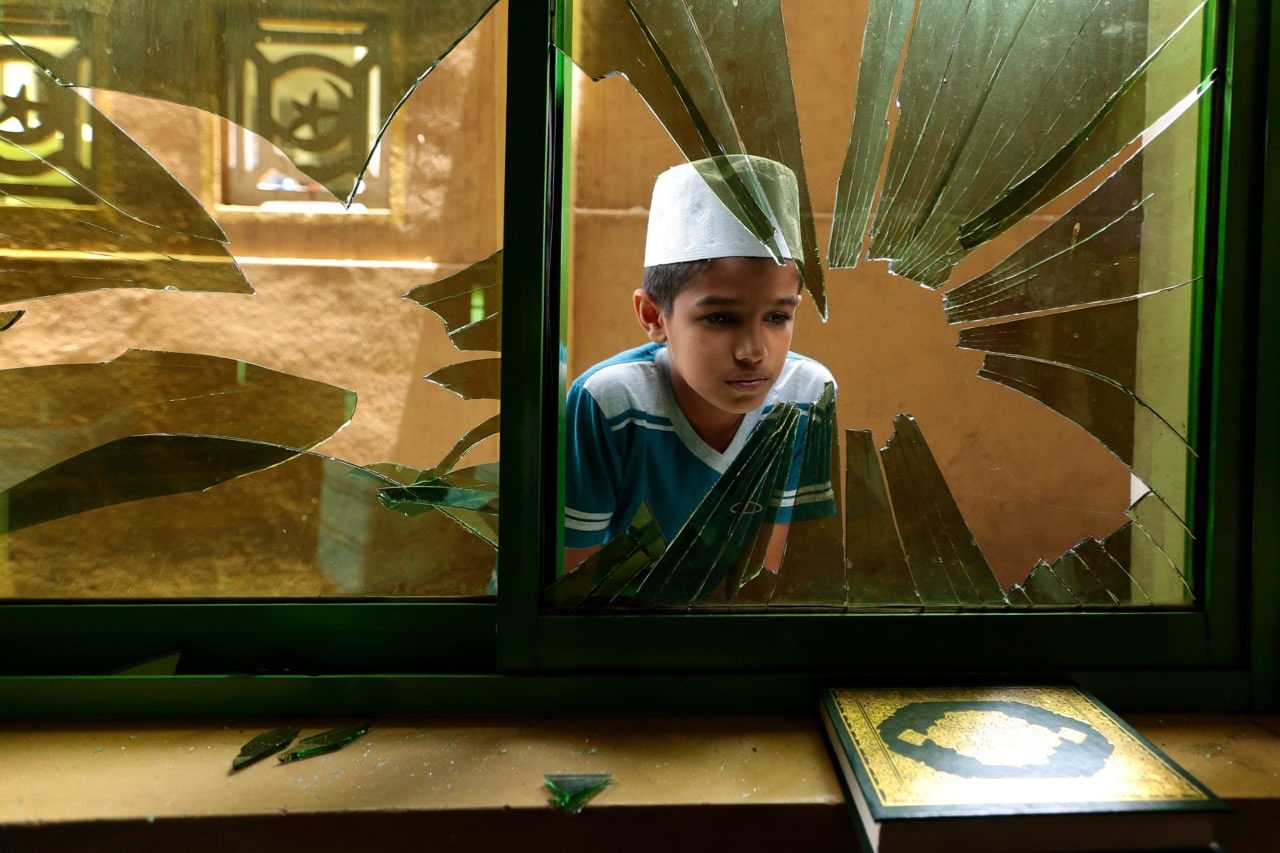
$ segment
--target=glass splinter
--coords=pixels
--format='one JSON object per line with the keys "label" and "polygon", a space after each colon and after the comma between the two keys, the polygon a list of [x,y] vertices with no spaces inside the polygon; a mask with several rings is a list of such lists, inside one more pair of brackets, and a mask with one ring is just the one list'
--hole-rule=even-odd
{"label": "glass splinter", "polygon": [[434,312],[444,321],[449,338],[460,351],[484,350],[499,351],[501,335],[502,252],[498,251],[489,257],[452,276],[414,288],[404,297]]}
{"label": "glass splinter", "polygon": [[333,752],[346,746],[363,736],[371,729],[371,723],[360,723],[334,729],[302,739],[293,748],[279,756],[279,762],[284,763],[309,758]]}
{"label": "glass splinter", "polygon": [[482,358],[444,366],[423,378],[435,383],[467,400],[484,399],[499,399],[501,379],[501,358]]}
{"label": "glass splinter", "polygon": [[239,754],[232,760],[232,771],[234,772],[275,754],[290,744],[299,733],[298,727],[290,725],[278,728],[254,737],[242,747]]}
{"label": "glass splinter", "polygon": [[4,331],[12,327],[23,315],[26,311],[0,311],[0,331]]}
{"label": "glass splinter", "polygon": [[573,814],[580,813],[590,800],[613,784],[611,774],[549,774],[544,776],[545,786],[550,795],[548,804],[561,811]]}

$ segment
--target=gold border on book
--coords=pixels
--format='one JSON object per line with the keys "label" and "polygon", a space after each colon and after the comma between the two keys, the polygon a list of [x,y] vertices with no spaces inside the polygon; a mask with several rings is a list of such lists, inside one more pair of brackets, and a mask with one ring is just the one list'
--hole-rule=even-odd
{"label": "gold border on book", "polygon": [[[883,807],[972,805],[976,806],[1061,805],[1146,803],[1157,802],[1191,803],[1209,801],[1209,797],[1159,754],[1150,750],[1141,740],[1082,692],[1071,688],[1025,687],[984,690],[970,688],[908,689],[832,689],[831,694],[877,797]],[[1095,728],[1114,748],[1100,770],[1087,776],[1064,777],[971,778],[936,770],[920,761],[895,752],[879,737],[878,726],[900,709],[919,702],[973,702],[978,701],[1018,702],[1077,720]],[[972,754],[962,745],[951,747],[962,754]],[[980,741],[984,733],[974,730],[972,735]]]}

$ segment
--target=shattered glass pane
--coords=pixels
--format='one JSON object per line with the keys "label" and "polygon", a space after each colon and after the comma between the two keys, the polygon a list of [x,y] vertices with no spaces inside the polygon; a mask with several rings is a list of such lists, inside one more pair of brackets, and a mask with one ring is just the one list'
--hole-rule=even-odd
{"label": "shattered glass pane", "polygon": [[[800,216],[804,257],[796,259],[820,315],[827,316],[825,285],[801,147],[780,0],[738,5],[711,0],[592,0],[574,4],[572,33],[568,44],[559,46],[595,81],[620,73],[634,86],[690,161],[721,155],[755,154],[787,164],[797,175],[801,194]],[[758,182],[726,172],[724,184],[711,184],[728,208],[767,245],[772,242],[777,217],[769,208]]]}
{"label": "shattered glass pane", "polygon": [[[847,608],[1107,608],[1193,605],[1189,501],[1197,475],[1196,392],[1203,289],[1204,151],[1211,93],[1219,75],[1204,56],[1213,24],[1201,0],[1155,4],[1063,3],[952,4],[918,0],[874,0],[864,8],[787,9],[780,19],[741,4],[595,2],[575,5],[572,30],[561,47],[594,82],[576,79],[574,91],[571,307],[566,329],[568,378],[634,344],[625,307],[639,281],[645,210],[654,175],[672,163],[671,139],[685,158],[750,151],[788,159],[754,138],[790,138],[798,109],[812,199],[830,198],[831,240],[820,315],[833,306],[826,328],[800,322],[791,346],[830,367],[841,385],[842,444],[833,417],[825,451],[845,470],[843,508],[836,518],[790,526],[779,573],[761,570],[766,538],[756,532],[736,542],[738,561],[724,572],[730,513],[722,506],[666,545],[641,516],[624,535],[548,586],[548,602],[560,606],[639,605],[744,610]],[[735,82],[779,65],[767,38],[785,43],[791,88],[762,77],[745,96]],[[681,581],[658,597],[650,573],[655,565],[680,566]],[[720,195],[745,223],[761,217],[734,203],[745,187],[727,187]],[[723,35],[769,28],[751,47]]]}
{"label": "shattered glass pane", "polygon": [[[627,307],[640,279],[646,208],[654,175],[683,158],[749,151],[788,160],[794,124],[800,125],[815,219],[832,218],[824,296],[813,300],[828,325],[798,322],[792,348],[830,367],[841,387],[839,421],[848,428],[831,464],[845,467],[837,519],[791,525],[779,573],[760,570],[768,542],[759,530],[742,538],[732,567],[723,548],[733,513],[710,509],[664,547],[643,518],[580,567],[549,583],[546,601],[557,606],[639,605],[707,609],[1098,609],[1193,606],[1190,499],[1198,477],[1196,405],[1206,281],[1204,264],[1210,97],[1222,78],[1210,54],[1215,23],[1202,0],[1134,4],[1017,2],[988,4],[895,0],[765,12],[759,4],[596,1],[576,5],[564,48],[586,75],[572,80],[569,316],[565,328],[568,380],[638,342]],[[680,568],[681,581],[657,597],[650,571],[657,564]],[[721,193],[745,224],[763,219],[739,199],[748,185]],[[722,35],[768,30],[747,44]],[[771,134],[789,141],[775,149],[754,140]],[[752,97],[735,87],[760,72]],[[644,577],[640,595],[618,593]]]}
{"label": "shattered glass pane", "polygon": [[[0,416],[0,598],[249,598],[382,595],[478,598],[489,595],[497,548],[497,454],[506,9],[492,0],[381,4],[341,9],[307,0],[45,1],[0,3],[0,390],[8,403]],[[307,185],[307,205],[293,206],[288,180]],[[273,184],[247,199],[243,182]]]}

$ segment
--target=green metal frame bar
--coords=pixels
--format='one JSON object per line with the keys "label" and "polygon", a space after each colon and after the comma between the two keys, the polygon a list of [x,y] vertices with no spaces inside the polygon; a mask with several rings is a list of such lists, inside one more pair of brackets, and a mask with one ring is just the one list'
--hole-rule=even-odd
{"label": "green metal frame bar", "polygon": [[1280,706],[1280,524],[1280,443],[1275,438],[1280,421],[1280,390],[1271,369],[1280,363],[1280,243],[1275,237],[1280,233],[1280,17],[1268,3],[1261,9],[1270,17],[1258,21],[1259,32],[1269,37],[1267,45],[1265,113],[1265,146],[1262,175],[1265,192],[1259,226],[1260,235],[1271,235],[1261,243],[1258,284],[1257,372],[1254,377],[1257,402],[1255,433],[1258,438],[1254,459],[1255,478],[1253,496],[1252,537],[1254,548],[1251,578],[1254,708],[1275,709]]}
{"label": "green metal frame bar", "polygon": [[545,436],[556,436],[554,425],[549,424],[545,402],[555,391],[553,365],[558,365],[559,354],[551,352],[551,342],[559,340],[558,312],[549,309],[547,295],[553,255],[546,228],[560,199],[552,190],[551,92],[557,83],[550,44],[556,9],[555,1],[508,3],[507,116],[504,207],[504,307],[502,381],[503,428],[500,449],[502,463],[501,502],[504,509],[499,537],[498,669],[503,672],[530,671],[536,664],[537,635],[536,608],[540,587],[539,567],[554,555],[556,523],[554,486],[557,455]]}
{"label": "green metal frame bar", "polygon": [[[851,677],[839,674],[756,674],[693,673],[680,675],[477,676],[448,674],[381,676],[262,676],[229,678],[221,676],[88,678],[84,677],[0,677],[0,719],[56,717],[63,718],[254,717],[294,717],[306,714],[375,716],[408,713],[672,713],[814,713],[818,688],[835,680],[844,685],[898,683],[903,679],[886,676]],[[1077,683],[1120,711],[1215,710],[1245,702],[1249,685],[1248,671],[1188,669],[1179,671],[1175,686],[1167,671],[1130,670],[1116,674],[1064,671],[1060,677]],[[916,676],[930,684],[1028,682],[1026,673],[934,671]]]}

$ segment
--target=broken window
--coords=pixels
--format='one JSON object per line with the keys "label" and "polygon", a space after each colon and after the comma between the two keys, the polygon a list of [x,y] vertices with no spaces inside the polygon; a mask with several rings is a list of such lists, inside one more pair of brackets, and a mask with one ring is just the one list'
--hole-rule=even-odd
{"label": "broken window", "polygon": [[[497,456],[505,7],[491,0],[437,3],[379,2],[335,15],[332,4],[302,0],[188,2],[44,0],[0,6],[0,66],[5,108],[0,127],[0,382],[7,403],[0,417],[0,598],[23,600],[262,598],[340,596],[484,597],[492,594],[497,543]],[[301,207],[244,207],[300,197],[324,204]]]}
{"label": "broken window", "polygon": [[[780,571],[763,571],[761,530],[743,527],[739,488],[770,481],[774,456],[741,453],[680,531],[658,530],[646,507],[624,534],[547,585],[546,602],[556,607],[888,610],[1185,607],[1196,602],[1192,562],[1197,461],[1196,389],[1200,381],[1198,321],[1207,290],[1203,269],[1206,133],[1218,73],[1209,54],[1215,16],[1198,1],[974,4],[889,0],[797,11],[778,3],[730,4],[699,0],[577,3],[561,48],[572,68],[569,318],[565,330],[569,379],[644,339],[631,316],[630,294],[640,283],[647,207],[653,176],[679,161],[753,153],[789,164],[800,181],[804,243],[798,256],[809,298],[800,310],[793,348],[828,365],[840,386],[822,448],[803,440],[803,453],[829,460],[836,514],[790,525]],[[776,216],[749,175],[716,193],[766,246]],[[776,418],[762,419],[751,442],[792,441]],[[814,222],[831,226],[824,254]]]}

